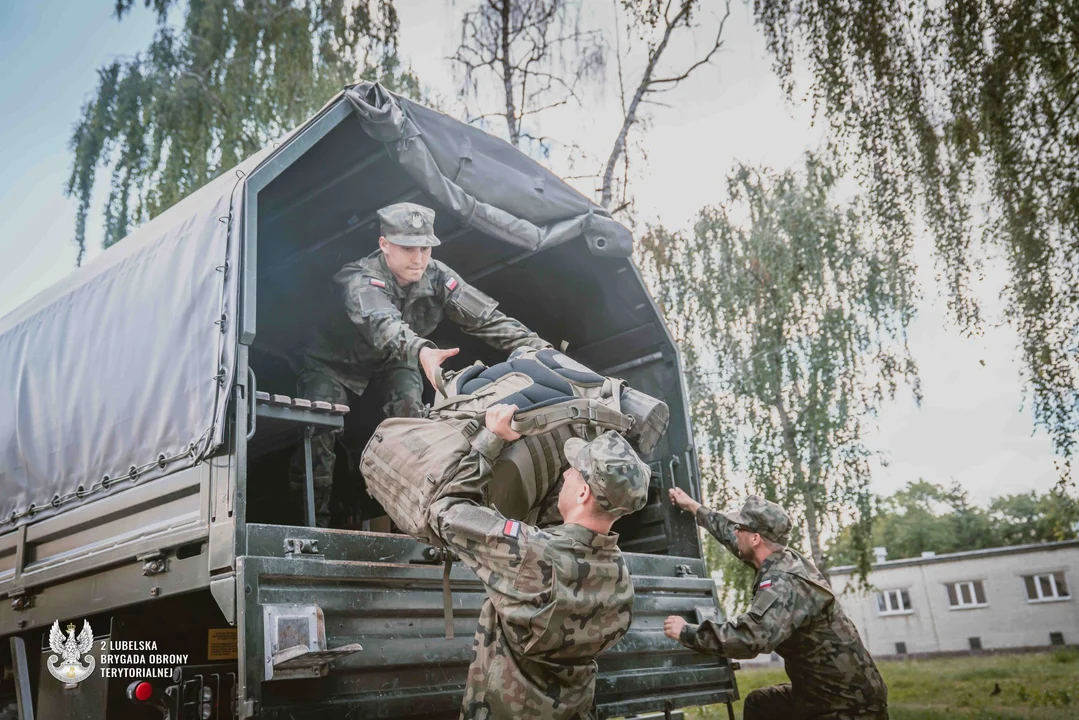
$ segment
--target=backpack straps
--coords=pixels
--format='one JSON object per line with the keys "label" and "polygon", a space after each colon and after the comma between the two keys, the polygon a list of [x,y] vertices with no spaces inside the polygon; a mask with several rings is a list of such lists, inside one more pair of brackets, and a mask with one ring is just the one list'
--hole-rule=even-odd
{"label": "backpack straps", "polygon": [[634,418],[612,409],[591,398],[574,398],[532,410],[528,410],[516,413],[511,423],[511,429],[524,435],[537,434],[550,431],[567,424],[587,424],[626,433],[633,425]]}
{"label": "backpack straps", "polygon": [[453,615],[452,598],[450,582],[450,577],[453,561],[453,554],[445,550],[445,558],[443,576],[443,595],[445,630],[445,636],[448,641],[454,639]]}

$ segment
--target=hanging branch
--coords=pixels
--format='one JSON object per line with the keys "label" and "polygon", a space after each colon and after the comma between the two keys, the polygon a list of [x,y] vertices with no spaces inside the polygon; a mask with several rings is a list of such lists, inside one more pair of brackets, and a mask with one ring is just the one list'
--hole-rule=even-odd
{"label": "hanging branch", "polygon": [[[604,167],[602,176],[600,204],[607,208],[612,204],[614,175],[619,160],[625,157],[627,139],[632,128],[638,123],[641,104],[647,102],[649,97],[657,93],[669,91],[690,77],[692,73],[701,67],[710,63],[722,46],[722,37],[726,22],[730,14],[730,0],[725,0],[725,8],[713,41],[702,58],[691,63],[688,68],[665,77],[656,77],[660,64],[672,38],[680,28],[691,33],[695,26],[692,17],[699,4],[699,0],[682,0],[673,8],[675,12],[671,14],[673,2],[668,1],[660,13],[655,0],[642,4],[623,0],[624,4],[632,10],[638,22],[652,27],[659,37],[658,41],[649,44],[646,63],[628,106],[622,92],[623,121]],[[624,83],[620,59],[618,68],[620,89]]]}

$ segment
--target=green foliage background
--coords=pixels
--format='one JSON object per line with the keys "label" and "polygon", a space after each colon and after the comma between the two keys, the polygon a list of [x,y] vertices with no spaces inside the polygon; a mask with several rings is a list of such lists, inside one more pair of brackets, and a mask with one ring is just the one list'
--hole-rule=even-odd
{"label": "green foliage background", "polygon": [[[1020,333],[1025,379],[1036,421],[1051,432],[1056,451],[1069,458],[1079,437],[1079,144],[1079,3],[1075,0],[899,0],[754,0],[752,7],[780,77],[792,99],[807,98],[831,126],[834,143],[846,153],[868,193],[868,208],[882,229],[908,247],[924,222],[933,234],[940,271],[956,320],[968,331],[977,332],[983,320],[977,289],[985,256],[1000,256],[1011,273],[1004,294],[1007,318]],[[810,77],[808,85],[796,87],[796,79]]]}
{"label": "green foliage background", "polygon": [[[92,192],[98,171],[109,171],[109,195],[104,207],[106,248],[126,236],[134,226],[150,219],[304,120],[343,87],[362,78],[378,79],[394,91],[414,96],[420,93],[417,78],[399,66],[397,51],[398,18],[391,0],[188,0],[144,0],[156,12],[158,28],[148,50],[129,60],[118,60],[100,69],[98,87],[83,109],[70,141],[74,159],[66,193],[79,199],[74,240],[79,249],[77,263],[83,261]],[[120,20],[131,11],[137,0],[116,0],[116,16]],[[186,5],[181,26],[170,25],[170,15]]]}
{"label": "green foliage background", "polygon": [[906,382],[918,398],[918,371],[906,345],[906,329],[914,314],[914,272],[903,240],[874,231],[858,202],[842,205],[833,198],[838,175],[830,165],[810,154],[801,169],[780,172],[741,166],[730,175],[727,202],[703,209],[691,234],[654,227],[641,239],[637,259],[683,355],[707,504],[720,506],[735,498],[732,480],[746,478],[754,490],[789,509],[801,528],[792,543],[807,548],[819,566],[825,567],[820,538],[825,522],[837,529],[853,522],[852,538],[867,553],[870,521],[869,450],[862,441],[864,424]]}

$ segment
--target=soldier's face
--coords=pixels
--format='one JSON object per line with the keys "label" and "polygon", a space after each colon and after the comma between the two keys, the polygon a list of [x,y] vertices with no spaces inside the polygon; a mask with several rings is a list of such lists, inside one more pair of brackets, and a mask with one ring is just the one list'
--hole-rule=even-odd
{"label": "soldier's face", "polygon": [[759,541],[760,536],[751,530],[740,525],[736,527],[735,532],[739,558],[744,561],[751,562],[755,555],[755,548]]}
{"label": "soldier's face", "polygon": [[400,285],[407,285],[418,281],[422,278],[431,259],[431,247],[403,247],[389,242],[384,237],[380,237],[379,244],[388,266]]}

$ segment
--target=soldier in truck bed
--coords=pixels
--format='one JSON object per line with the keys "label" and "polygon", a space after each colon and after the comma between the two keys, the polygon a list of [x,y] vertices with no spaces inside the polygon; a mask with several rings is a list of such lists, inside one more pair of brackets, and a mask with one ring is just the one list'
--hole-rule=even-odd
{"label": "soldier in truck bed", "polygon": [[431,529],[483,582],[488,597],[482,606],[460,714],[463,720],[593,720],[597,656],[618,642],[628,631],[632,618],[633,584],[611,526],[617,518],[639,510],[646,503],[651,470],[621,435],[609,430],[590,442],[575,437],[563,445],[569,465],[556,499],[562,524],[541,528],[507,518],[483,504],[494,461],[507,443],[521,437],[510,427],[515,405],[495,405],[487,410],[484,427],[470,439],[472,449],[431,501],[428,513]]}
{"label": "soldier in truck bed", "polygon": [[779,505],[751,495],[740,512],[723,515],[702,505],[678,488],[670,489],[670,501],[682,510],[694,514],[698,522],[732,553],[758,570],[754,590],[754,601],[749,611],[723,623],[705,622],[695,627],[676,615],[666,618],[665,634],[692,649],[736,659],[749,658],[775,650],[785,661],[785,669],[792,683],[750,691],[744,700],[744,720],[799,720],[811,718],[833,720],[887,720],[887,689],[875,664],[823,575],[812,562],[786,546],[793,523]]}
{"label": "soldier in truck bed", "polygon": [[[378,250],[365,258],[347,264],[334,276],[345,310],[334,323],[318,328],[312,341],[304,350],[297,386],[299,397],[346,404],[348,389],[361,396],[375,374],[385,399],[383,410],[388,417],[418,416],[422,410],[420,366],[432,385],[443,361],[458,353],[458,348],[438,349],[427,337],[446,316],[467,333],[506,353],[524,345],[539,349],[551,346],[522,324],[497,310],[495,301],[467,283],[448,266],[431,258],[431,248],[441,244],[434,234],[434,210],[412,203],[399,203],[378,210],[382,230]],[[335,456],[334,445],[339,432],[318,434],[312,441],[314,496],[317,526],[328,527]],[[290,488],[294,496],[302,496],[304,472],[303,450],[296,451],[290,470]]]}

